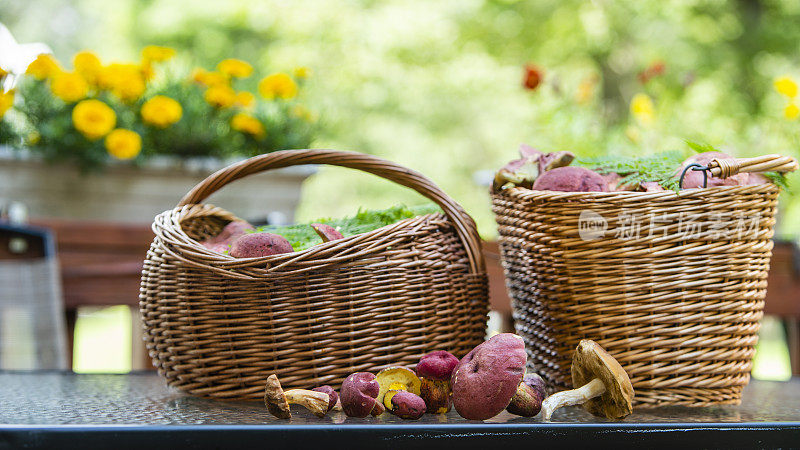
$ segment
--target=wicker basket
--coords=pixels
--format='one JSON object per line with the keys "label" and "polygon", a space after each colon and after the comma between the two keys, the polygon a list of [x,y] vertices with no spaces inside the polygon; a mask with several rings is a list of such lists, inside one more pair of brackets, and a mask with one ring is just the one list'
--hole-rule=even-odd
{"label": "wicker basket", "polygon": [[[144,322],[146,343],[155,366],[169,384],[195,395],[218,398],[261,399],[267,376],[277,373],[283,386],[308,388],[325,384],[338,385],[351,372],[376,370],[388,365],[414,365],[423,353],[442,348],[461,356],[484,339],[488,305],[487,277],[474,222],[459,205],[421,174],[369,155],[326,150],[292,150],[258,156],[220,170],[196,186],[175,209],[156,216],[153,228],[156,236],[145,260],[140,295],[140,307]],[[198,241],[217,234],[235,215],[201,201],[230,182],[257,172],[300,164],[327,164],[365,171],[413,189],[438,204],[445,213],[430,214],[406,220],[369,232],[322,244],[300,252],[241,260],[205,249]]]}
{"label": "wicker basket", "polygon": [[[742,389],[748,382],[764,301],[779,187],[770,184],[660,192],[557,192],[513,188],[491,195],[500,237],[501,255],[513,307],[516,330],[527,342],[529,368],[541,374],[550,383],[561,388],[571,385],[570,366],[571,356],[581,338],[594,339],[619,360],[630,376],[639,406],[738,404]],[[795,159],[770,155],[764,157],[709,164],[713,175],[726,177],[740,172],[790,171],[798,167]]]}

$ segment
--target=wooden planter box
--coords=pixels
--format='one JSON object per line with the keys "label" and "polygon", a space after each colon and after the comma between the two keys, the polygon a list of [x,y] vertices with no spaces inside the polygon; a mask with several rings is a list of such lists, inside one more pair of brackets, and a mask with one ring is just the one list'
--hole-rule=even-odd
{"label": "wooden planter box", "polygon": [[[19,201],[25,204],[31,217],[144,224],[151,224],[155,215],[174,207],[184,194],[211,173],[232,162],[212,159],[181,160],[165,158],[149,161],[145,167],[134,167],[123,163],[112,164],[99,173],[83,174],[73,166],[47,164],[26,155],[0,149],[0,201]],[[263,221],[268,217],[278,221],[292,222],[300,199],[302,182],[317,170],[310,166],[297,166],[255,175],[234,183],[221,192],[211,196],[208,202],[222,207],[248,220]]]}

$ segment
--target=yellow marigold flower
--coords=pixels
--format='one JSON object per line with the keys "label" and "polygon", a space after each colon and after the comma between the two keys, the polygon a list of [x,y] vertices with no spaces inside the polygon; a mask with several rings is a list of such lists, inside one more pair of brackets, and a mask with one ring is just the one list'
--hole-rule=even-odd
{"label": "yellow marigold flower", "polygon": [[128,160],[137,156],[141,150],[141,139],[140,135],[133,131],[125,129],[115,129],[107,135],[104,142],[108,153],[115,158],[123,160]]}
{"label": "yellow marigold flower", "polygon": [[308,122],[313,122],[317,119],[310,110],[304,106],[299,104],[291,107],[290,114],[293,116],[301,119]]}
{"label": "yellow marigold flower", "polygon": [[251,92],[243,91],[236,94],[236,104],[242,107],[247,108],[253,106],[255,102],[255,97]]}
{"label": "yellow marigold flower", "polygon": [[798,93],[798,87],[795,81],[791,78],[787,76],[779,78],[774,81],[774,87],[776,91],[783,95],[787,97],[792,98],[796,97]]}
{"label": "yellow marigold flower", "polygon": [[101,101],[94,99],[80,101],[73,109],[72,114],[72,120],[75,128],[85,136],[88,140],[96,140],[106,135],[114,128],[116,121],[116,115],[110,107]]}
{"label": "yellow marigold flower", "polygon": [[311,73],[310,69],[307,67],[302,66],[294,69],[294,73],[295,78],[302,79],[306,79],[310,77]]}
{"label": "yellow marigold flower", "polygon": [[76,54],[73,58],[73,64],[75,71],[82,76],[85,80],[91,84],[95,84],[102,69],[102,64],[98,57],[93,53],[89,51],[83,51]]}
{"label": "yellow marigold flower", "polygon": [[190,76],[191,80],[197,83],[201,83],[205,76],[205,75],[209,72],[204,69],[199,67],[195,67],[192,71]]}
{"label": "yellow marigold flower", "polygon": [[0,120],[4,116],[7,111],[13,106],[14,98],[14,92],[12,89],[11,91],[5,92],[0,91]]}
{"label": "yellow marigold flower", "polygon": [[152,65],[149,61],[143,61],[141,67],[141,73],[144,80],[148,81],[152,80],[155,75],[155,72]]}
{"label": "yellow marigold flower", "polygon": [[30,75],[40,80],[48,78],[59,72],[62,70],[51,54],[41,54],[26,68],[26,74]]}
{"label": "yellow marigold flower", "polygon": [[224,108],[232,106],[236,102],[237,98],[235,91],[228,86],[222,85],[217,86],[212,86],[207,89],[204,94],[204,97],[207,102],[213,106],[219,108]]}
{"label": "yellow marigold flower", "polygon": [[655,108],[652,99],[647,95],[643,93],[638,93],[631,99],[630,108],[631,113],[637,121],[643,125],[651,125],[655,120]]}
{"label": "yellow marigold flower", "polygon": [[141,67],[135,64],[123,64],[115,63],[103,68],[98,78],[98,83],[102,88],[110,90],[120,99],[126,101],[130,101],[138,99],[142,94],[146,87],[145,81],[141,71]]}
{"label": "yellow marigold flower", "polygon": [[578,87],[575,97],[576,101],[580,104],[585,104],[590,102],[594,97],[595,87],[597,83],[597,76],[588,76],[581,81]]}
{"label": "yellow marigold flower", "polygon": [[298,87],[294,80],[287,74],[280,72],[268,76],[264,78],[259,82],[258,87],[259,92],[264,98],[271,99],[278,97],[284,99],[290,99],[295,97],[298,91]]}
{"label": "yellow marigold flower", "polygon": [[256,118],[244,113],[238,113],[231,119],[231,127],[235,130],[252,135],[257,138],[263,137],[265,134],[265,130],[263,124]]}
{"label": "yellow marigold flower", "polygon": [[87,83],[81,75],[74,73],[63,72],[55,75],[51,80],[50,87],[53,94],[65,102],[70,103],[76,102],[86,97],[89,87]]}
{"label": "yellow marigold flower", "polygon": [[234,59],[226,59],[220,62],[217,66],[217,70],[224,75],[236,78],[245,78],[250,76],[253,71],[253,67],[248,63],[238,59]]}
{"label": "yellow marigold flower", "polygon": [[227,77],[222,74],[218,72],[210,72],[205,70],[201,68],[195,68],[192,73],[192,80],[198,83],[207,87],[227,85],[229,81]]}
{"label": "yellow marigold flower", "polygon": [[784,115],[787,120],[794,120],[800,117],[800,108],[794,103],[790,103],[785,107],[784,111]]}
{"label": "yellow marigold flower", "polygon": [[166,61],[170,59],[174,56],[176,52],[174,49],[167,47],[150,45],[145,47],[142,51],[142,57],[145,61],[156,62],[161,62]]}
{"label": "yellow marigold flower", "polygon": [[182,107],[178,102],[171,98],[161,95],[153,97],[144,103],[141,109],[141,115],[144,122],[160,128],[165,128],[179,121],[182,116]]}

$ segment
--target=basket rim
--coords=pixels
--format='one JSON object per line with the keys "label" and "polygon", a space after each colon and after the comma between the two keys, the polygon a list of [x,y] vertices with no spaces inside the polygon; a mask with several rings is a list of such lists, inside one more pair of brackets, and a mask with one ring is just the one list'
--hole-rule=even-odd
{"label": "basket rim", "polygon": [[[297,252],[250,258],[237,258],[210,250],[188,235],[180,224],[190,218],[217,217],[226,220],[242,220],[225,209],[209,204],[193,204],[165,211],[155,217],[152,228],[157,237],[163,244],[164,251],[188,264],[239,278],[254,279],[278,272],[282,274],[306,272],[316,270],[322,267],[361,256],[374,254],[377,247],[389,247],[398,238],[393,238],[393,234],[408,228],[416,228],[438,219],[455,228],[451,219],[441,212],[431,213],[401,220],[374,230],[319,244]],[[348,252],[354,245],[381,238],[385,241],[389,238],[388,242],[376,245],[354,252]],[[290,270],[280,270],[289,265],[308,266]],[[481,273],[470,267],[470,272],[477,274]]]}
{"label": "basket rim", "polygon": [[758,193],[779,193],[781,188],[771,183],[756,185],[734,186],[723,186],[704,188],[685,189],[678,191],[671,190],[652,192],[624,191],[604,192],[570,192],[535,190],[522,187],[518,187],[492,192],[492,195],[513,197],[522,200],[590,200],[613,201],[617,200],[626,201],[664,201],[680,199],[693,199],[709,197],[729,196]]}

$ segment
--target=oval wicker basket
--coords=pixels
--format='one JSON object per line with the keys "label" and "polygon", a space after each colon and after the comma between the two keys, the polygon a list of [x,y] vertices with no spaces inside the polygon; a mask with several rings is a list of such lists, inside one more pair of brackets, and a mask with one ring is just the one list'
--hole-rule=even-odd
{"label": "oval wicker basket", "polygon": [[[144,262],[139,304],[144,322],[146,343],[155,366],[170,385],[196,395],[218,398],[262,399],[267,376],[276,372],[285,386],[307,388],[325,384],[338,385],[351,372],[376,370],[388,365],[413,365],[426,352],[442,348],[461,356],[484,340],[488,305],[487,278],[475,224],[465,211],[427,178],[418,173],[379,158],[356,153],[325,150],[291,150],[262,155],[222,169],[193,188],[174,209],[156,216],[153,228],[156,236]],[[238,259],[208,250],[197,242],[218,233],[235,215],[201,201],[233,180],[258,172],[300,164],[329,164],[368,172],[413,189],[438,204],[444,212],[415,217],[373,231],[322,244],[300,252],[257,258]]]}
{"label": "oval wicker basket", "polygon": [[[562,387],[571,385],[570,366],[571,356],[581,338],[594,339],[619,361],[631,377],[638,406],[738,404],[742,388],[747,384],[764,302],[779,188],[771,184],[686,190],[679,192],[554,192],[515,188],[493,193],[492,200],[500,237],[501,256],[513,308],[516,330],[527,342],[529,368],[541,374],[549,383]],[[715,167],[710,171],[717,176],[729,176],[740,172],[791,171],[798,167],[793,158],[770,155]]]}

